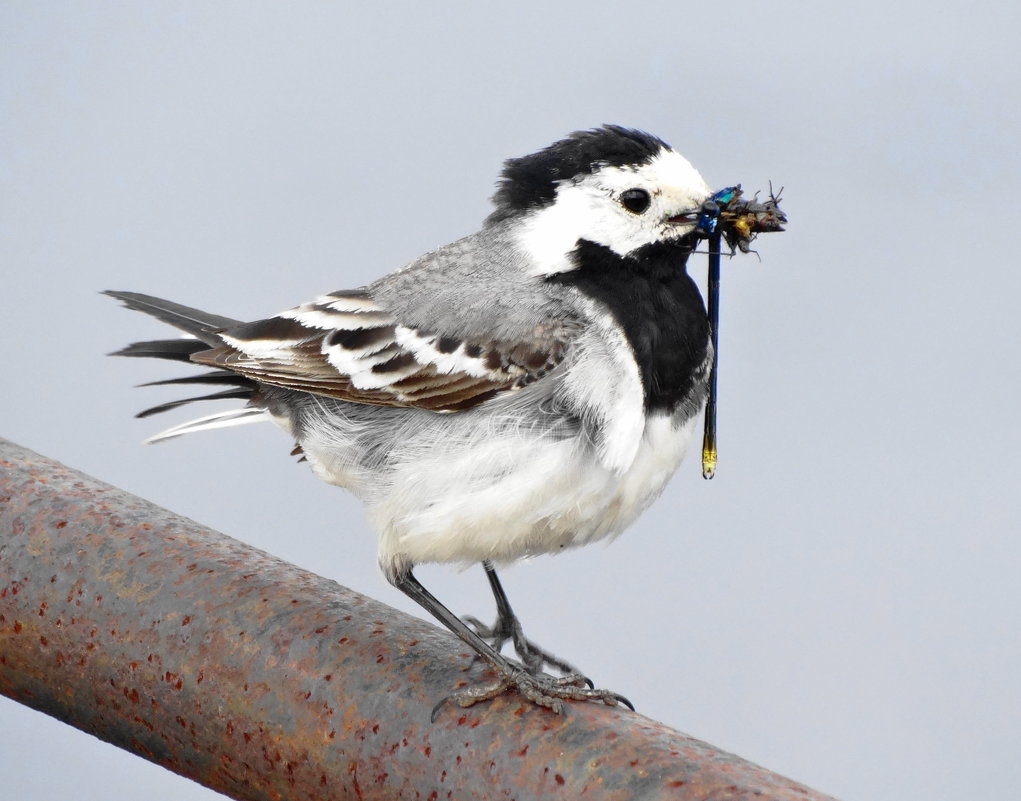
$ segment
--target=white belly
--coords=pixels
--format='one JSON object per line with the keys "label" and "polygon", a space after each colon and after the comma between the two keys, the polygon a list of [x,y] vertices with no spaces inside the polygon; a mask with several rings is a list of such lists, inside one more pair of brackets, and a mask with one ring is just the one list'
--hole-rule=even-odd
{"label": "white belly", "polygon": [[696,420],[678,422],[663,414],[649,418],[634,459],[628,468],[618,473],[602,465],[584,435],[552,442],[536,436],[497,436],[469,450],[436,442],[433,458],[412,460],[389,476],[388,492],[363,494],[370,518],[380,534],[379,554],[381,567],[428,562],[475,563],[484,560],[501,562],[578,546],[621,533],[660,493],[685,454]]}

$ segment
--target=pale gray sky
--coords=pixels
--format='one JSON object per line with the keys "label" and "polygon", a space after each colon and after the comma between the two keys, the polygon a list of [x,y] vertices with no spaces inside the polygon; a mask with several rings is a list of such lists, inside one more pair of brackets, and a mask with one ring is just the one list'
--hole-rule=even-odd
{"label": "pale gray sky", "polygon": [[[790,231],[759,240],[760,254],[723,265],[719,477],[704,483],[695,458],[684,465],[659,502],[619,541],[515,567],[504,578],[529,635],[579,664],[600,684],[624,692],[648,715],[838,797],[876,801],[1011,797],[1021,783],[1019,520],[1021,516],[1016,228],[1021,130],[1016,3],[853,3],[561,3],[333,4],[302,2],[3,3],[0,9],[0,254],[5,357],[0,434],[403,609],[419,612],[376,574],[373,538],[354,500],[294,464],[282,433],[255,425],[142,448],[163,421],[134,421],[132,413],[169,395],[130,386],[176,373],[157,363],[105,359],[104,352],[166,330],[96,294],[106,288],[139,290],[235,317],[266,316],[324,291],[357,286],[477,227],[503,158],[532,151],[575,129],[611,122],[649,129],[687,155],[713,186],[784,184]],[[220,796],[5,699],[0,699],[0,767],[6,799],[212,799]],[[455,611],[491,615],[481,570],[461,574],[434,566],[422,577]]]}

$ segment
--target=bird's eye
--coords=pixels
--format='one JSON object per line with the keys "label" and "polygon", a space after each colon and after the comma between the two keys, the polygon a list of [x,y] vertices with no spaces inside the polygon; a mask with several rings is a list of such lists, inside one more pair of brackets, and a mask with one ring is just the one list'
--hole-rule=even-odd
{"label": "bird's eye", "polygon": [[626,190],[620,194],[620,203],[629,211],[636,214],[642,214],[648,209],[651,203],[651,199],[649,193],[643,189],[634,188]]}

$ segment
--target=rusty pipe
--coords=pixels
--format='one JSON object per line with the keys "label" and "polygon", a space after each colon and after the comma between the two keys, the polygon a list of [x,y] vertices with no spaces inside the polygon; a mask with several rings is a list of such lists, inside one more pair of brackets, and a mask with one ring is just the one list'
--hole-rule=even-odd
{"label": "rusty pipe", "polygon": [[791,799],[821,801],[825,796],[626,709],[577,702],[559,717],[510,693],[467,710],[447,705],[430,721],[435,703],[482,672],[456,638],[425,623],[0,438],[0,692],[236,799],[543,799],[551,797],[602,799]]}

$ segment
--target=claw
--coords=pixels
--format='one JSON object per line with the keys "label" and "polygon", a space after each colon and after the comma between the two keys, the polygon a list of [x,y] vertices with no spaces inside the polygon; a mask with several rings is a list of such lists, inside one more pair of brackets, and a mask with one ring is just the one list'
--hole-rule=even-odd
{"label": "claw", "polygon": [[513,669],[491,684],[474,686],[457,692],[444,699],[433,709],[432,719],[435,723],[439,710],[450,700],[464,709],[481,702],[490,700],[508,691],[515,690],[532,703],[549,709],[556,714],[563,714],[566,710],[565,701],[599,701],[609,706],[624,705],[633,711],[634,707],[625,697],[609,690],[595,689],[586,677],[575,675],[558,677],[542,676],[538,677]]}

